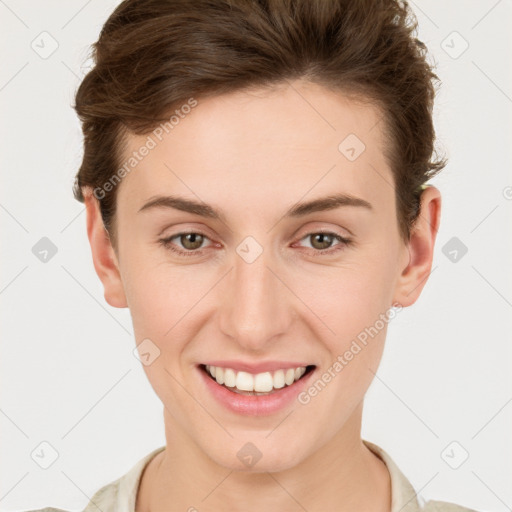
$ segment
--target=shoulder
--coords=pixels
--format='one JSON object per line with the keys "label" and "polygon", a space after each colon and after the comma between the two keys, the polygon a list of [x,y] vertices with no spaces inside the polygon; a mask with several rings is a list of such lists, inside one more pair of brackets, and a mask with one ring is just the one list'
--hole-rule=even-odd
{"label": "shoulder", "polygon": [[[127,512],[130,508],[130,504],[125,503],[124,501],[129,499],[128,492],[120,492],[120,486],[122,479],[122,477],[117,480],[108,484],[96,491],[85,508],[84,508],[82,512],[96,512],[100,511],[104,512],[108,512],[125,509]],[[119,500],[123,500],[123,508],[117,508],[120,505]],[[133,492],[129,492],[130,496]]]}
{"label": "shoulder", "polygon": [[441,501],[433,500],[429,500],[421,509],[422,512],[479,512],[474,509],[468,508],[467,507],[450,502]]}
{"label": "shoulder", "polygon": [[[165,449],[165,445],[154,450],[139,460],[127,473],[115,480],[105,485],[96,491],[82,512],[125,512],[134,511],[137,492],[142,473],[152,458]],[[72,512],[64,509],[50,507],[45,508],[22,511],[24,512]]]}
{"label": "shoulder", "polygon": [[[120,479],[106,485],[97,491],[89,501],[85,508],[81,512],[110,512],[120,510],[117,508],[119,492],[119,485]],[[71,511],[59,508],[49,507],[38,509],[25,510],[22,512],[71,512]]]}
{"label": "shoulder", "polygon": [[426,501],[423,497],[419,496],[415,489],[389,454],[380,446],[367,440],[363,440],[363,443],[374,453],[383,460],[387,467],[390,475],[393,503],[392,512],[479,512],[474,509],[450,502],[435,500]]}
{"label": "shoulder", "polygon": [[58,508],[50,507],[44,507],[46,508],[27,510],[22,512],[70,512],[70,511]]}

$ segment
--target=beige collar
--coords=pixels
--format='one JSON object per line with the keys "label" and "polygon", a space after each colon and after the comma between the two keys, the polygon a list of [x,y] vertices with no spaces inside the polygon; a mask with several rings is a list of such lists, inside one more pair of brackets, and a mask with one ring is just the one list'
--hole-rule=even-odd
{"label": "beige collar", "polygon": [[[118,511],[129,512],[135,512],[135,501],[142,473],[145,467],[153,457],[165,449],[165,445],[154,450],[138,461],[129,472],[118,479],[103,487],[96,492],[83,512],[97,512],[99,508],[104,512]],[[385,463],[390,474],[392,497],[392,503],[391,512],[418,512],[422,510],[419,505],[416,492],[410,483],[388,454],[376,444],[363,440],[363,443]]]}
{"label": "beige collar", "polygon": [[373,443],[363,439],[363,443],[385,463],[390,474],[392,497],[391,512],[419,512],[421,511],[416,492],[411,484],[392,459],[387,452],[377,445]]}

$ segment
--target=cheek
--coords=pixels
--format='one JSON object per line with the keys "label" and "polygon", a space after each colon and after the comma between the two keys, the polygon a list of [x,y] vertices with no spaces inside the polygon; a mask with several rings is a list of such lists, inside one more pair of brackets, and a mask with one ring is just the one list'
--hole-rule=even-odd
{"label": "cheek", "polygon": [[356,264],[352,262],[341,268],[330,267],[321,273],[310,273],[304,272],[294,289],[311,311],[315,313],[322,321],[317,323],[319,326],[318,337],[328,344],[330,352],[342,353],[351,340],[357,337],[359,333],[376,322],[389,309],[393,290],[393,270],[389,262],[372,260],[364,264],[360,261]]}
{"label": "cheek", "polygon": [[178,268],[160,260],[152,259],[149,254],[144,257],[133,257],[130,261],[125,261],[125,266],[122,270],[124,287],[134,324],[135,329],[149,331],[159,337],[163,337],[193,304],[192,300],[196,294],[194,291],[197,286],[197,277],[192,270],[193,266]]}
{"label": "cheek", "polygon": [[184,382],[184,369],[179,366],[191,335],[190,321],[194,316],[194,305],[207,290],[205,284],[201,285],[197,278],[192,275],[192,267],[178,269],[159,261],[151,263],[147,262],[143,266],[135,264],[125,269],[125,288],[132,318],[135,339],[137,345],[148,338],[152,343],[150,352],[158,354],[152,362],[143,365],[144,372],[156,393],[165,405],[179,415],[190,408],[192,413],[193,406],[190,402],[190,397],[177,382]]}
{"label": "cheek", "polygon": [[154,386],[169,379],[169,375],[165,373],[164,367],[171,372],[179,378],[185,368],[179,367],[184,355],[190,348],[191,342],[208,319],[208,312],[204,305],[210,302],[205,296],[219,278],[209,270],[199,271],[197,266],[192,265],[179,267],[160,260],[142,265],[127,265],[124,272],[125,289],[132,319],[136,345],[149,338],[158,348],[160,354],[153,365],[144,367],[148,377]]}
{"label": "cheek", "polygon": [[311,310],[322,319],[314,323],[319,326],[315,336],[319,341],[319,353],[323,352],[325,356],[322,360],[323,371],[299,399],[299,403],[304,405],[312,416],[319,417],[329,411],[329,428],[325,430],[324,435],[329,438],[347,420],[363,398],[376,374],[382,356],[389,317],[390,273],[385,274],[386,264],[374,262],[373,265],[340,269],[330,268],[325,278],[304,279],[298,293]]}

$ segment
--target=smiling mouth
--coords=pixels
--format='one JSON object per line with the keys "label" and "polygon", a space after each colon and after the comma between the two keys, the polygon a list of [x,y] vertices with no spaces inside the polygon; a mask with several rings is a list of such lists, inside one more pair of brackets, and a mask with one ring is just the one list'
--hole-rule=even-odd
{"label": "smiling mouth", "polygon": [[266,372],[254,374],[229,368],[224,368],[201,364],[199,366],[202,371],[206,373],[208,377],[223,387],[234,393],[257,396],[269,395],[291,386],[312,372],[317,367],[314,365],[309,365],[295,368],[283,369],[270,372]]}

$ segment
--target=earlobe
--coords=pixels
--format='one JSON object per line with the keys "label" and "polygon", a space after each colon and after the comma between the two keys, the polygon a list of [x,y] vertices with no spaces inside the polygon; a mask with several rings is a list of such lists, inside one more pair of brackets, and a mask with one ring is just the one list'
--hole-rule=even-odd
{"label": "earlobe", "polygon": [[441,194],[437,188],[430,185],[423,192],[421,198],[421,209],[417,220],[411,231],[410,239],[408,244],[409,262],[402,272],[398,280],[393,303],[399,303],[404,307],[412,305],[418,298],[428,279],[432,266],[434,246],[440,222],[441,202]]}
{"label": "earlobe", "polygon": [[91,248],[93,262],[96,272],[102,283],[104,288],[104,297],[108,304],[114,307],[123,308],[128,307],[117,259],[116,255],[107,232],[104,226],[97,198],[89,191],[84,193],[84,201],[86,206],[87,224],[87,232]]}

